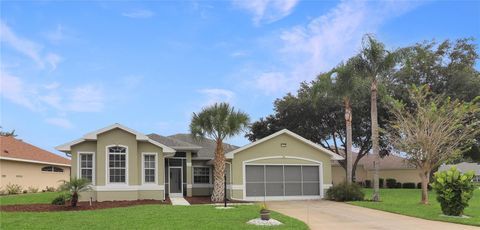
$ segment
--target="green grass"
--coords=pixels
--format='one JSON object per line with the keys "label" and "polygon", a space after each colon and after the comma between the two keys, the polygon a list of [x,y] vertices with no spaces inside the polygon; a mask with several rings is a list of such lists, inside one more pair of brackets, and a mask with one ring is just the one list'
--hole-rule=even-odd
{"label": "green grass", "polygon": [[[232,209],[225,210],[217,209],[210,205],[177,206],[165,205],[142,205],[138,206],[87,211],[42,212],[0,212],[0,229],[104,229],[227,229],[231,230],[240,229],[257,229],[266,228],[245,224],[249,220],[259,217],[259,207],[256,205],[240,205]],[[30,194],[0,197],[1,205],[16,204],[41,203],[49,203],[59,193],[40,193],[38,194]],[[274,212],[270,215],[285,224],[279,226],[267,228],[271,229],[309,229],[306,224],[296,219]]]}
{"label": "green grass", "polygon": [[49,203],[60,193],[58,192],[44,192],[42,193],[24,194],[0,196],[0,205],[25,204],[42,203]]}
{"label": "green grass", "polygon": [[[442,214],[440,206],[436,199],[436,194],[432,191],[429,192],[429,197],[430,205],[425,205],[419,204],[421,193],[420,189],[381,189],[380,192],[381,202],[360,201],[350,202],[348,203],[355,205],[375,209],[401,214],[411,216],[432,220],[449,222],[480,226],[480,189],[475,190],[474,197],[469,201],[469,205],[463,213],[471,218],[458,218],[441,216]],[[371,198],[373,190],[371,189],[365,189],[366,198]]]}

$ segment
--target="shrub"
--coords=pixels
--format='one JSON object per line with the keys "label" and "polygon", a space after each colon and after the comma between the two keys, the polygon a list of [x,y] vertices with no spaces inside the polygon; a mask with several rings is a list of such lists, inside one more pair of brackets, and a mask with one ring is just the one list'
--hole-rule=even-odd
{"label": "shrub", "polygon": [[474,176],[473,171],[463,174],[459,171],[458,171],[456,167],[453,167],[448,170],[441,172],[436,172],[434,175],[434,181],[432,184],[432,186],[435,190],[437,194],[437,199],[440,203],[443,214],[451,216],[460,216],[463,214],[463,210],[468,206],[468,201],[472,198],[475,187],[472,180]]}
{"label": "shrub", "polygon": [[[402,188],[402,183],[401,182],[397,182],[395,187],[398,188]],[[415,187],[415,184],[414,185]]]}
{"label": "shrub", "polygon": [[[423,188],[421,186],[421,182],[420,182],[418,183],[417,184],[417,188],[419,189]],[[427,187],[428,190],[430,191],[432,188],[430,184],[428,184]]]}
{"label": "shrub", "polygon": [[348,184],[344,182],[342,183],[331,187],[327,190],[326,195],[327,199],[337,201],[360,201],[364,199],[364,194],[361,190],[361,188],[359,185],[352,183],[353,184]]}
{"label": "shrub", "polygon": [[37,193],[39,190],[39,188],[31,186],[28,187],[28,192],[31,193]]}
{"label": "shrub", "polygon": [[28,193],[28,190],[23,190],[24,195],[25,194]]}
{"label": "shrub", "polygon": [[46,187],[45,191],[48,192],[54,192],[57,190],[53,187],[46,186]]}
{"label": "shrub", "polygon": [[60,194],[52,200],[51,204],[56,205],[65,205],[67,198],[65,194]]}
{"label": "shrub", "polygon": [[22,192],[22,186],[21,186],[17,184],[12,184],[10,183],[6,185],[6,189],[5,189],[7,194],[18,194]]}
{"label": "shrub", "polygon": [[386,187],[389,188],[396,188],[397,181],[395,180],[397,179],[391,178],[387,178],[386,181]]}
{"label": "shrub", "polygon": [[371,188],[372,186],[371,180],[365,180],[365,188]]}
{"label": "shrub", "polygon": [[415,189],[416,186],[414,182],[407,182],[403,183],[401,187],[403,188],[410,189]]}

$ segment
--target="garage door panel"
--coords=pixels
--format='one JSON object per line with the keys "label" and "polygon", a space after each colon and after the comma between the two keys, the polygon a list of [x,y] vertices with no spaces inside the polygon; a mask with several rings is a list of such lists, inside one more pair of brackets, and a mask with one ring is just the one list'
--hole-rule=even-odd
{"label": "garage door panel", "polygon": [[302,179],[301,172],[301,166],[285,166],[285,181],[288,182],[301,182],[301,177]]}
{"label": "garage door panel", "polygon": [[265,184],[263,183],[246,183],[246,196],[264,196],[265,194]]}
{"label": "garage door panel", "polygon": [[319,183],[303,183],[303,195],[306,196],[316,196],[320,195]]}
{"label": "garage door panel", "polygon": [[246,182],[264,182],[264,175],[265,177],[264,170],[264,166],[250,165],[248,166],[246,166]]}
{"label": "garage door panel", "polygon": [[300,183],[287,183],[286,181],[285,186],[285,196],[301,196],[302,194],[302,184]]}
{"label": "garage door panel", "polygon": [[303,177],[303,181],[306,182],[318,182],[319,180],[319,170],[318,166],[302,166]]}
{"label": "garage door panel", "polygon": [[266,183],[266,195],[269,196],[284,196],[283,189],[283,183]]}
{"label": "garage door panel", "polygon": [[282,182],[283,184],[283,166],[271,166],[267,165],[266,168],[266,181],[269,182]]}

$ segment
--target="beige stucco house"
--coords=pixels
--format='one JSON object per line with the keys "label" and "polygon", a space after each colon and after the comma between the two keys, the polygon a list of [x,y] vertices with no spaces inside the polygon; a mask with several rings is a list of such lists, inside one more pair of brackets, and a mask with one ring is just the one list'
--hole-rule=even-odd
{"label": "beige stucco house", "polygon": [[[404,158],[400,156],[393,155],[389,155],[379,159],[379,178],[387,179],[390,178],[396,179],[397,182],[403,183],[407,183],[411,182],[416,184],[421,182],[420,176],[420,171],[417,169]],[[373,183],[374,165],[375,155],[368,154],[359,160],[354,178],[356,182],[363,183],[368,180]],[[345,181],[346,175],[346,170],[337,162],[332,163],[333,184],[335,185]],[[356,154],[355,152],[352,159],[356,159]]]}
{"label": "beige stucco house", "polygon": [[[115,124],[87,134],[81,138],[55,148],[72,156],[72,176],[86,178],[92,181],[92,191],[81,195],[82,200],[92,199],[100,201],[111,200],[164,199],[168,196],[203,196],[210,195],[213,186],[212,161],[214,154],[214,142],[208,139],[192,140],[190,135],[180,134],[167,137],[156,134],[145,135],[119,124]],[[224,145],[227,161],[227,194],[229,198],[240,200],[264,200],[320,199],[324,197],[325,190],[332,185],[332,161],[344,158],[288,130],[283,130],[240,148],[228,144]]]}
{"label": "beige stucco house", "polygon": [[0,190],[5,190],[8,184],[16,185],[20,185],[24,191],[30,188],[35,188],[39,190],[44,190],[48,187],[58,188],[62,180],[69,180],[70,176],[70,160],[27,143],[13,137],[0,136]]}

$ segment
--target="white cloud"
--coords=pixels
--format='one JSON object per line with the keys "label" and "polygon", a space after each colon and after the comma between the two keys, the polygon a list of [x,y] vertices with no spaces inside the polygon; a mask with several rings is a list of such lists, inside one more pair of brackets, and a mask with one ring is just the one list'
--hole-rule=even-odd
{"label": "white cloud", "polygon": [[222,102],[226,102],[230,103],[234,97],[235,93],[229,90],[223,89],[214,88],[211,88],[207,89],[202,89],[198,91],[206,96],[206,100],[204,104],[205,105],[211,105],[215,103]]}
{"label": "white cloud", "polygon": [[281,19],[289,15],[297,4],[299,0],[258,0],[254,1],[238,0],[234,0],[234,5],[240,8],[248,11],[253,14],[253,21],[256,26],[262,23],[271,23]]}
{"label": "white cloud", "polygon": [[230,56],[235,58],[238,57],[244,57],[248,55],[248,52],[246,51],[241,50],[233,52],[230,54]]}
{"label": "white cloud", "polygon": [[73,125],[68,119],[60,117],[56,117],[52,118],[49,118],[45,119],[45,123],[46,122],[53,125],[63,128],[68,129],[73,128]]}
{"label": "white cloud", "polygon": [[150,11],[151,10],[141,9],[136,9],[138,10],[134,10],[127,12],[122,13],[123,16],[131,18],[150,18],[154,16],[154,12]]}
{"label": "white cloud", "polygon": [[67,38],[66,34],[65,33],[65,27],[59,24],[55,29],[55,30],[45,33],[45,37],[51,42],[56,44]]}
{"label": "white cloud", "polygon": [[82,85],[84,86],[79,86],[71,90],[71,94],[68,102],[66,106],[67,110],[77,112],[98,112],[104,109],[104,95],[103,91],[100,87],[93,85]]}
{"label": "white cloud", "polygon": [[278,44],[279,49],[273,51],[278,58],[279,65],[275,68],[267,67],[270,69],[256,75],[251,83],[268,93],[282,93],[296,89],[301,81],[308,81],[314,79],[320,72],[328,70],[358,51],[364,34],[376,32],[387,19],[398,16],[416,7],[419,3],[403,1],[398,2],[394,1],[381,2],[373,1],[343,1],[323,15],[311,20],[305,25],[300,25],[284,30],[269,42],[273,44]]}
{"label": "white cloud", "polygon": [[34,94],[32,98],[32,90],[28,88],[20,78],[12,75],[3,71],[0,71],[0,94],[5,98],[15,103],[34,111],[38,110],[37,106],[33,99],[35,95]]}
{"label": "white cloud", "polygon": [[27,39],[20,37],[7,25],[2,21],[0,21],[0,42],[7,44],[19,52],[33,60],[40,68],[44,68],[46,64],[49,64],[53,71],[57,66],[57,64],[61,61],[61,57],[57,54],[51,53],[44,55],[42,52],[43,47],[36,43]]}

